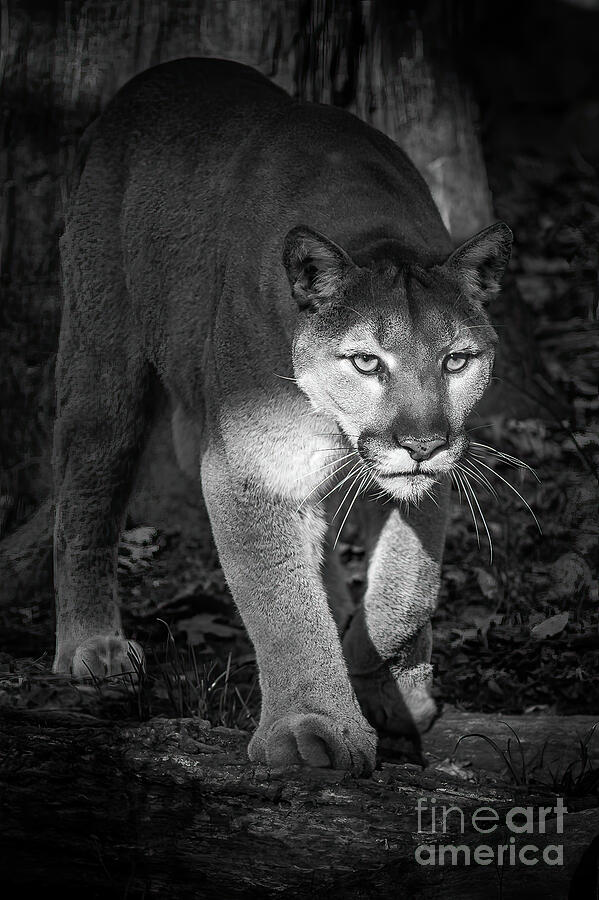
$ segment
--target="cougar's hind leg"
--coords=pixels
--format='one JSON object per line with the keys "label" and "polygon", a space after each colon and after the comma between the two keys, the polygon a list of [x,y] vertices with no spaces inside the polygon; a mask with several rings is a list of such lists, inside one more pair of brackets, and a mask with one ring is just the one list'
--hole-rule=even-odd
{"label": "cougar's hind leg", "polygon": [[133,669],[128,656],[129,646],[123,634],[117,600],[117,551],[120,528],[147,428],[149,389],[149,372],[141,354],[121,338],[96,347],[84,346],[71,331],[66,311],[57,368],[57,415],[54,440],[55,522],[56,653],[53,671],[70,672],[79,676],[116,674]]}

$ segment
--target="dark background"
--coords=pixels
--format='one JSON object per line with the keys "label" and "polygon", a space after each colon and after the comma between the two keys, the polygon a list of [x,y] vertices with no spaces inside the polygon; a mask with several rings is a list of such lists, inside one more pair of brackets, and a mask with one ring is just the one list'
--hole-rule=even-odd
{"label": "dark background", "polygon": [[[443,592],[435,623],[436,690],[440,699],[462,708],[516,712],[533,709],[594,713],[599,701],[599,617],[597,612],[599,415],[597,318],[599,254],[599,11],[557,1],[373,3],[367,18],[362,4],[347,2],[228,3],[224,2],[39,3],[5,0],[1,7],[1,82],[0,179],[2,186],[0,345],[0,514],[3,532],[10,540],[49,496],[54,365],[59,323],[58,240],[78,139],[118,88],[134,74],[158,62],[187,55],[224,55],[257,65],[299,96],[357,109],[377,123],[377,106],[365,97],[364,60],[375,61],[384,92],[386,70],[412,45],[415,15],[420,22],[427,55],[441,72],[449,66],[470,89],[495,209],[515,232],[515,247],[506,289],[492,310],[503,341],[494,385],[476,420],[480,440],[524,459],[539,472],[540,485],[522,470],[496,469],[522,492],[542,523],[542,538],[524,504],[500,482],[500,503],[487,496],[484,506],[496,551],[491,565],[485,543],[479,552],[469,510],[456,502],[447,546]],[[221,723],[246,725],[257,704],[251,652],[232,607],[205,528],[196,537],[176,510],[170,524],[163,505],[150,520],[147,506],[131,514],[121,556],[123,599],[131,636],[157,646],[164,636],[164,618],[182,649],[235,671],[243,702],[220,702],[207,712]],[[0,606],[2,665],[31,679],[46,674],[52,640],[52,599],[47,551],[41,585]],[[358,535],[350,527],[341,546],[348,580],[358,594],[363,578],[363,555]],[[154,705],[169,701],[164,685],[152,695]],[[42,702],[47,687],[36,682]]]}

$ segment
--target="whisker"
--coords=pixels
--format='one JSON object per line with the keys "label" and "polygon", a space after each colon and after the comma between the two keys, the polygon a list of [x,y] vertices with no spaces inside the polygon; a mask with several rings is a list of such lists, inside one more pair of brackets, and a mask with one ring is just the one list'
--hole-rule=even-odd
{"label": "whisker", "polygon": [[466,477],[466,487],[470,490],[471,494],[480,516],[486,533],[489,544],[490,558],[490,565],[493,561],[493,547],[491,535],[484,515],[474,488],[467,476]]}
{"label": "whisker", "polygon": [[389,496],[388,492],[382,489],[375,493],[370,495],[370,499],[375,502],[382,501],[384,497],[386,502]]}
{"label": "whisker", "polygon": [[360,317],[367,323],[372,321],[372,317],[366,315],[353,307],[346,304],[337,304],[337,308],[344,308],[349,310],[353,312]]}
{"label": "whisker", "polygon": [[472,448],[474,448],[472,452],[476,452],[481,456],[492,456],[502,461],[507,465],[513,468],[527,469],[539,480],[533,469],[524,461],[498,450],[482,445],[477,442],[470,442]]}
{"label": "whisker", "polygon": [[469,455],[471,459],[483,460],[490,457],[499,461],[510,468],[517,470],[524,470],[526,467],[510,460],[499,453],[492,453],[486,450],[485,451],[469,449]]}
{"label": "whisker", "polygon": [[512,461],[513,463],[523,467],[528,467],[528,464],[522,460],[512,455],[484,443],[472,441],[470,445],[480,448],[504,459]]}
{"label": "whisker", "polygon": [[363,478],[359,485],[353,498],[351,501],[339,528],[335,541],[333,545],[333,549],[335,549],[340,537],[342,530],[347,519],[355,502],[368,478],[370,473],[366,472],[366,474]]}
{"label": "whisker", "polygon": [[437,500],[429,489],[425,489],[425,493],[428,498],[432,501],[437,508],[439,508],[439,504],[438,504]]}
{"label": "whisker", "polygon": [[476,430],[489,427],[492,423],[484,423],[479,425],[471,427],[466,429],[467,433],[470,433]]}
{"label": "whisker", "polygon": [[[342,469],[351,464],[351,460],[348,460],[340,465],[339,467],[326,475],[317,485],[313,487],[300,503],[296,510],[298,512],[311,495],[316,491],[332,477],[338,473]],[[344,482],[340,482],[336,487],[340,486]],[[333,488],[334,491],[337,488]]]}
{"label": "whisker", "polygon": [[349,486],[335,512],[331,518],[331,522],[336,518],[356,483],[362,474],[364,467],[360,466]]}
{"label": "whisker", "polygon": [[356,455],[358,451],[354,451],[347,453],[345,457],[338,458],[318,467],[309,472],[302,475],[301,478],[304,479],[319,472],[328,467],[336,465],[340,463],[344,460]]}
{"label": "whisker", "polygon": [[369,472],[369,478],[366,483],[366,484],[363,489],[363,493],[366,494],[370,489],[376,478],[374,471]]}
{"label": "whisker", "polygon": [[463,475],[463,473],[456,472],[456,476],[461,483],[463,488],[465,497],[470,508],[472,518],[475,528],[477,543],[479,549],[481,545],[480,540],[480,534],[476,517],[474,511],[466,486]]}
{"label": "whisker", "polygon": [[541,481],[535,470],[528,464],[519,458],[483,443],[472,441],[470,445],[481,448],[504,460],[507,464],[511,463],[513,466],[526,469],[532,473],[539,484]]}
{"label": "whisker", "polygon": [[[389,496],[388,491],[383,488],[379,488],[379,490],[375,493],[370,495],[372,500],[375,501],[382,499],[383,497],[387,498]],[[373,479],[374,482],[374,476]]]}
{"label": "whisker", "polygon": [[335,547],[342,528],[348,516],[354,501],[359,493],[359,480],[362,473],[360,470],[356,475],[349,488],[344,496],[342,501],[331,520],[331,523],[340,511],[343,505],[354,488],[358,483],[358,488],[354,497],[350,503],[341,523],[340,527],[337,534],[337,537],[334,543],[333,548]]}
{"label": "whisker", "polygon": [[477,482],[487,489],[497,501],[499,499],[498,495],[491,483],[488,479],[486,475],[476,468],[476,464],[472,459],[468,458],[466,460],[462,460],[462,464],[458,464],[458,468],[461,468]]}
{"label": "whisker", "polygon": [[[369,499],[374,500],[378,499],[383,496],[387,496],[387,492],[376,480],[376,471],[373,465],[367,461],[365,464],[370,476],[364,488],[364,494],[368,493]],[[375,493],[371,493],[374,487],[378,488]]]}
{"label": "whisker", "polygon": [[[337,451],[341,452],[347,450],[348,448],[344,446],[340,447],[339,446],[335,447],[332,447],[320,448],[310,451],[313,452],[318,452]],[[353,451],[356,452],[358,451]]]}
{"label": "whisker", "polygon": [[[365,464],[369,474],[369,477],[363,489],[363,493],[368,495],[369,500],[375,501],[388,496],[388,492],[377,483],[376,478],[376,471],[372,464],[366,461]],[[371,493],[373,486],[377,488],[376,493]]]}
{"label": "whisker", "polygon": [[475,314],[462,319],[461,322],[468,328],[502,328],[506,327],[505,324],[495,323],[491,323],[489,322],[485,323],[469,324],[473,319],[480,318],[479,314]]}
{"label": "whisker", "polygon": [[272,373],[272,374],[281,379],[290,381],[296,384],[297,384],[297,380],[293,377],[292,377],[281,375],[277,373]]}
{"label": "whisker", "polygon": [[463,324],[467,324],[476,318],[480,319],[480,315],[476,313],[466,317],[461,320]]}
{"label": "whisker", "polygon": [[342,486],[350,478],[356,473],[356,470],[359,470],[364,463],[361,461],[354,465],[354,468],[339,482],[326,494],[321,498],[320,497],[320,502],[324,501],[328,497]]}
{"label": "whisker", "polygon": [[540,534],[543,533],[537,517],[528,503],[525,499],[515,487],[501,475],[489,466],[479,458],[479,465],[481,465],[497,477],[519,497],[530,513],[536,524]]}
{"label": "whisker", "polygon": [[453,482],[457,490],[458,494],[458,498],[460,505],[462,502],[462,494],[460,485],[456,477],[455,478],[456,473],[452,470],[450,474]]}

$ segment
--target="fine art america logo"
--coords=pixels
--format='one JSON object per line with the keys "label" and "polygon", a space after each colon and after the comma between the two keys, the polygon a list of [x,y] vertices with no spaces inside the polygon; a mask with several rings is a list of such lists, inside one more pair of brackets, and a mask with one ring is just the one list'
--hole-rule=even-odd
{"label": "fine art america logo", "polygon": [[[525,835],[542,835],[546,833],[547,820],[551,819],[551,834],[563,834],[563,817],[567,810],[560,796],[553,807],[513,807],[499,812],[491,806],[483,806],[465,814],[461,807],[438,805],[435,799],[419,799],[416,808],[418,819],[418,832],[424,842],[415,848],[415,860],[422,866],[464,865],[534,866],[540,863],[551,866],[563,865],[563,844],[535,843],[533,838],[525,839]],[[469,844],[441,842],[447,833],[469,835]],[[472,842],[478,835],[492,836],[493,844]]]}

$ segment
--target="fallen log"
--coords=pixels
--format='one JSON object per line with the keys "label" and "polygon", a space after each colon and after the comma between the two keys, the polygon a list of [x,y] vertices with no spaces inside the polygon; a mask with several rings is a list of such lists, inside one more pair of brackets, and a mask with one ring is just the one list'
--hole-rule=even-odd
{"label": "fallen log", "polygon": [[[423,770],[411,764],[381,763],[371,778],[361,780],[333,770],[298,770],[285,774],[248,763],[246,753],[247,735],[194,719],[154,719],[144,724],[112,723],[88,715],[60,710],[3,710],[0,721],[0,851],[4,886],[60,891],[62,896],[187,898],[238,897],[480,898],[566,898],[575,878],[577,900],[596,893],[597,856],[595,836],[599,834],[599,808],[569,809],[560,834],[555,795],[531,792],[494,781],[478,772],[477,784],[448,774],[432,765]],[[437,723],[424,744],[429,759],[444,754],[451,740],[468,730],[492,733],[496,718],[455,713]],[[505,820],[511,809],[526,806],[550,808],[544,828],[537,827],[530,833],[514,833]],[[492,833],[483,833],[471,816],[481,805],[489,808],[498,822]],[[438,813],[450,806],[444,833],[439,818],[433,829],[430,814],[434,805]],[[587,732],[591,717],[578,717],[566,732]],[[563,864],[547,864],[542,854],[557,855],[549,846],[563,847]],[[525,740],[534,717],[521,717],[515,725]],[[459,848],[444,852],[444,865],[433,864],[440,845]],[[536,849],[524,851],[539,861],[529,865],[519,857],[525,844]],[[505,845],[503,865],[495,865],[498,845]],[[544,734],[539,716],[531,727],[536,736]]]}
{"label": "fallen log", "polygon": [[[485,772],[506,773],[505,760],[500,751],[511,760],[520,780],[524,781],[527,775],[536,780],[547,780],[551,773],[558,778],[569,765],[580,759],[580,741],[587,741],[590,766],[599,769],[599,733],[593,741],[594,731],[599,724],[599,716],[563,716],[543,714],[537,715],[502,715],[460,712],[446,709],[425,737],[425,746],[432,759],[454,758],[458,764],[468,763]],[[477,738],[481,733],[487,739]]]}

